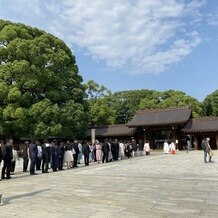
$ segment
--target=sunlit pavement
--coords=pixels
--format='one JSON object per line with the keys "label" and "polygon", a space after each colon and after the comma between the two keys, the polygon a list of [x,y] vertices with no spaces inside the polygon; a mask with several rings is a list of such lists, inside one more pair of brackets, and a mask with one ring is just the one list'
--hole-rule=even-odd
{"label": "sunlit pavement", "polygon": [[101,164],[93,163],[86,167],[82,164],[76,169],[71,169],[53,173],[50,169],[50,174],[40,174],[31,177],[28,173],[20,173],[22,163],[17,162],[17,171],[11,180],[0,181],[0,194],[3,194],[3,203],[0,207],[0,218],[17,217],[47,217],[103,217],[191,217],[218,217],[218,161],[216,161],[218,155],[218,151],[215,151],[214,163],[203,163],[203,151],[192,151],[188,153],[184,152],[179,152],[175,155],[169,154],[165,155],[160,152],[153,152],[153,155],[134,158],[122,161]]}

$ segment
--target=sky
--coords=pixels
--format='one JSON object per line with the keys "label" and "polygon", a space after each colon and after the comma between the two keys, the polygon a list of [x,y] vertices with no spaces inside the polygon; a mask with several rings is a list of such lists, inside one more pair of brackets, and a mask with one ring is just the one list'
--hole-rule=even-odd
{"label": "sky", "polygon": [[91,0],[0,0],[0,19],[23,23],[49,32],[63,40],[71,49],[76,58],[80,74],[85,82],[92,80],[114,92],[126,90],[149,89],[163,91],[171,89],[182,91],[201,101],[218,88],[218,0]]}

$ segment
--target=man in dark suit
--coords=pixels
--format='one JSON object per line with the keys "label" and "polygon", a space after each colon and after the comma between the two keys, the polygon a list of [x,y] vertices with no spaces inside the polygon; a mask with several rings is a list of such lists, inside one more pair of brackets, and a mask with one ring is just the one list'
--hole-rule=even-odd
{"label": "man in dark suit", "polygon": [[53,172],[56,172],[58,169],[59,163],[59,159],[60,151],[57,140],[54,140],[52,144],[51,150],[52,162],[52,166]]}
{"label": "man in dark suit", "polygon": [[117,159],[117,154],[116,150],[117,150],[116,142],[114,139],[111,144],[111,151],[113,159],[115,162]]}
{"label": "man in dark suit", "polygon": [[59,165],[58,169],[60,170],[64,170],[63,167],[64,155],[65,151],[65,147],[63,142],[61,142],[59,146],[59,152],[60,150],[59,155]]}
{"label": "man in dark suit", "polygon": [[22,147],[21,152],[23,160],[23,172],[27,172],[28,165],[29,161],[28,154],[29,141],[26,141],[24,145]]}
{"label": "man in dark suit", "polygon": [[102,147],[103,157],[102,162],[103,164],[105,160],[107,164],[108,160],[109,148],[108,140],[106,139]]}
{"label": "man in dark suit", "polygon": [[48,166],[50,162],[51,153],[51,149],[50,145],[46,140],[42,146],[42,173],[48,173]]}
{"label": "man in dark suit", "polygon": [[13,157],[12,150],[12,145],[8,142],[3,150],[3,155],[4,165],[3,165],[1,178],[4,179],[5,179],[5,170],[6,172],[6,179],[10,179],[11,178],[10,175],[10,170]]}
{"label": "man in dark suit", "polygon": [[35,173],[36,160],[37,158],[38,150],[36,145],[34,141],[32,141],[29,145],[28,154],[29,152],[30,164],[30,175],[35,175],[38,173]]}
{"label": "man in dark suit", "polygon": [[85,141],[82,146],[82,150],[84,155],[84,162],[87,167],[89,164],[89,155],[90,151],[91,151],[88,143],[86,142],[88,141]]}
{"label": "man in dark suit", "polygon": [[72,145],[73,153],[73,159],[74,159],[73,163],[73,167],[79,167],[77,166],[78,162],[78,158],[79,152],[78,142],[75,140]]}
{"label": "man in dark suit", "polygon": [[0,142],[0,166],[3,158],[2,146]]}
{"label": "man in dark suit", "polygon": [[[3,156],[1,144],[0,142],[0,167],[2,162]],[[1,182],[1,178],[0,180]]]}

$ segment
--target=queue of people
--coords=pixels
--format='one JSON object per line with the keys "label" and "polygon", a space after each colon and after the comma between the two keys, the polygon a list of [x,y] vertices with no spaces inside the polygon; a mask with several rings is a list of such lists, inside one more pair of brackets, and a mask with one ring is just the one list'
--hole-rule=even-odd
{"label": "queue of people", "polygon": [[49,173],[49,168],[54,172],[64,170],[64,165],[67,169],[79,167],[78,166],[84,157],[84,162],[85,166],[89,166],[90,162],[105,163],[109,163],[107,162],[122,160],[126,158],[130,158],[150,154],[150,147],[147,141],[144,144],[141,140],[137,145],[135,140],[127,141],[106,139],[102,142],[96,140],[94,144],[90,143],[92,142],[85,141],[81,143],[76,140],[72,142],[68,141],[65,143],[57,140],[53,140],[50,144],[48,141],[38,142],[40,141],[27,141],[21,146],[19,150],[16,150],[12,143],[8,142],[4,145],[0,144],[0,164],[3,160],[3,165],[1,175],[1,179],[10,179],[14,172],[16,164],[16,160],[23,159],[23,164],[22,168],[23,172],[28,172],[32,175],[37,175],[38,172]]}

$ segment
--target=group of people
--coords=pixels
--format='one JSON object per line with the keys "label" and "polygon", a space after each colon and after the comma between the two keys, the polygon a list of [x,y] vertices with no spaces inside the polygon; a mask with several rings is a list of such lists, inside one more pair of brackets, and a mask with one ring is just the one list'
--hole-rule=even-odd
{"label": "group of people", "polygon": [[48,169],[51,168],[53,172],[64,170],[63,168],[65,165],[67,169],[78,167],[81,162],[84,156],[84,163],[87,167],[90,162],[94,161],[98,163],[102,163],[121,160],[128,158],[150,154],[150,147],[148,142],[140,141],[138,145],[135,140],[127,141],[106,139],[102,142],[96,140],[94,144],[90,143],[92,142],[85,141],[81,143],[76,140],[72,141],[74,142],[69,141],[65,142],[54,140],[50,143],[47,141],[39,142],[41,141],[27,141],[16,150],[12,142],[9,141],[5,144],[0,144],[0,165],[3,160],[3,165],[1,175],[1,179],[10,179],[14,173],[16,162],[19,158],[23,158],[23,172],[28,172],[32,175],[37,175],[36,171],[40,171],[43,173],[49,173]]}
{"label": "group of people", "polygon": [[166,141],[168,140],[166,140],[163,145],[163,150],[164,154],[175,154],[176,150],[176,142],[172,141],[170,144]]}

